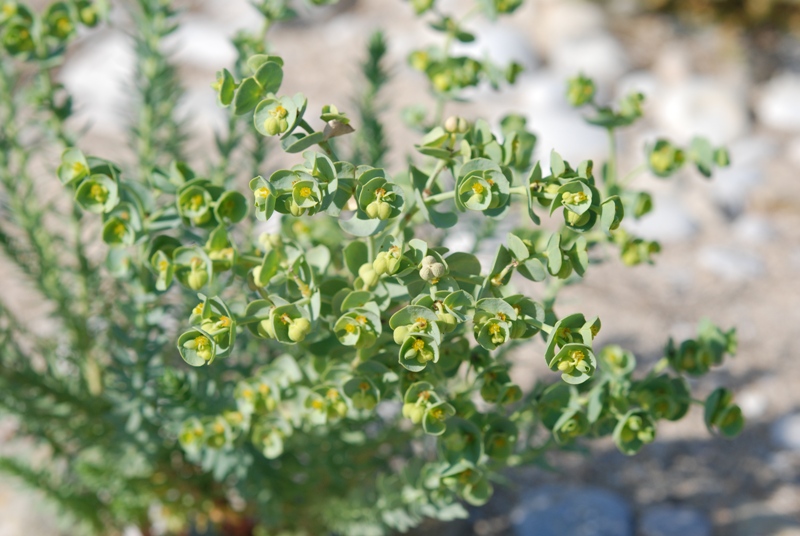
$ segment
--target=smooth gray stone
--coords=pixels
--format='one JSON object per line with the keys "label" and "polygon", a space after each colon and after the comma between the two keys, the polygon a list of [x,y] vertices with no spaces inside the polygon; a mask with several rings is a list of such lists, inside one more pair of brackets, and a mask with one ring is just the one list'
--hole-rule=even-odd
{"label": "smooth gray stone", "polygon": [[648,508],[642,515],[639,528],[639,536],[712,536],[712,525],[709,519],[701,512],[690,508],[661,505]]}
{"label": "smooth gray stone", "polygon": [[522,536],[633,536],[634,532],[632,511],[626,501],[614,493],[598,488],[547,485],[522,494],[518,507],[512,512],[511,519],[515,535]]}
{"label": "smooth gray stone", "polygon": [[797,413],[784,416],[772,424],[770,431],[772,442],[782,449],[793,451],[800,451],[800,414]]}

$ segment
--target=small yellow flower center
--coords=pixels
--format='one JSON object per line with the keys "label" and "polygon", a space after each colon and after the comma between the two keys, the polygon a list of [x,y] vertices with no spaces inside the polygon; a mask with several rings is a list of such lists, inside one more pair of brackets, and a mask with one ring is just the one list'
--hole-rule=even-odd
{"label": "small yellow flower center", "polygon": [[430,411],[431,415],[435,420],[441,420],[444,416],[444,414],[442,410],[438,408],[436,408]]}
{"label": "small yellow flower center", "polygon": [[506,321],[507,317],[508,316],[501,312],[499,312],[498,314],[497,312],[497,317],[502,321]]}
{"label": "small yellow flower center", "polygon": [[275,109],[270,112],[270,114],[274,117],[278,119],[284,119],[288,114],[287,110],[281,105],[278,105]]}
{"label": "small yellow flower center", "polygon": [[366,317],[362,315],[358,315],[355,319],[359,324],[364,325],[365,325],[367,321]]}
{"label": "small yellow flower center", "polygon": [[225,316],[221,316],[219,322],[218,320],[218,325],[221,327],[230,327],[231,323],[231,319],[229,317]]}
{"label": "small yellow flower center", "polygon": [[242,397],[247,400],[252,400],[254,394],[252,390],[248,388],[249,389],[244,389],[241,394]]}
{"label": "small yellow flower center", "polygon": [[191,210],[195,211],[199,209],[202,205],[204,200],[202,195],[198,194],[195,195],[190,198],[190,206]]}
{"label": "small yellow flower center", "polygon": [[225,430],[225,429],[224,425],[218,422],[214,424],[213,429],[214,433],[219,434],[223,434]]}
{"label": "small yellow flower center", "polygon": [[5,17],[10,17],[16,14],[17,10],[17,8],[15,4],[11,2],[5,2],[2,8],[2,12]]}
{"label": "small yellow flower center", "polygon": [[324,403],[322,400],[316,399],[312,401],[311,405],[314,409],[318,410],[322,410],[324,407]]}
{"label": "small yellow flower center", "polygon": [[310,187],[302,187],[299,192],[301,197],[306,198],[307,198],[312,195],[312,191]]}
{"label": "small yellow flower center", "polygon": [[414,342],[412,346],[415,351],[422,351],[425,347],[425,343],[423,339],[422,339],[417,338]]}
{"label": "small yellow flower center", "polygon": [[491,187],[492,185],[493,187],[494,183],[493,179],[486,179],[486,180]]}
{"label": "small yellow flower center", "polygon": [[427,326],[427,320],[421,317],[418,317],[415,321],[415,322],[420,328],[425,329]]}
{"label": "small yellow flower center", "polygon": [[108,190],[103,186],[99,184],[93,184],[90,189],[89,196],[94,200],[99,203],[103,203],[107,200],[108,196]]}
{"label": "small yellow flower center", "polygon": [[488,330],[490,334],[494,335],[498,334],[501,330],[500,326],[497,324],[492,324],[489,328]]}
{"label": "small yellow flower center", "polygon": [[[86,167],[80,162],[74,162],[71,167],[73,174],[78,175],[83,173],[86,171]],[[3,10],[5,11],[7,6],[4,6]]]}
{"label": "small yellow flower center", "polygon": [[356,326],[352,324],[347,324],[345,327],[345,331],[352,334],[353,333],[357,330]]}
{"label": "small yellow flower center", "polygon": [[383,188],[377,188],[375,192],[376,197],[380,198],[379,199],[384,197],[387,193],[387,191]]}
{"label": "small yellow flower center", "polygon": [[204,350],[208,348],[210,344],[210,342],[208,338],[204,336],[199,336],[194,339],[195,346],[196,344],[196,349],[200,351]]}
{"label": "small yellow flower center", "polygon": [[70,31],[72,27],[72,26],[68,19],[64,18],[60,18],[56,24],[56,26],[57,30],[62,33],[66,33]]}
{"label": "small yellow flower center", "polygon": [[[193,314],[202,314],[204,307],[203,303],[199,303],[193,310]],[[162,261],[159,267],[161,270],[165,270],[168,265],[167,261]]]}
{"label": "small yellow flower center", "polygon": [[114,234],[119,238],[120,238],[124,237],[126,230],[125,224],[119,223],[114,227]]}
{"label": "small yellow flower center", "polygon": [[585,202],[587,200],[587,196],[582,192],[577,192],[572,195],[572,199],[571,203],[573,204],[577,204]]}
{"label": "small yellow flower center", "polygon": [[585,355],[583,351],[579,350],[576,350],[571,353],[571,358],[574,362],[578,362],[582,361],[585,357]]}
{"label": "small yellow flower center", "polygon": [[260,200],[266,199],[269,196],[270,192],[268,188],[266,187],[262,187],[255,190],[255,197]]}
{"label": "small yellow flower center", "polygon": [[482,194],[484,192],[484,188],[483,185],[478,182],[475,182],[471,187],[473,192],[478,195]]}
{"label": "small yellow flower center", "polygon": [[163,272],[167,270],[169,266],[169,265],[168,261],[164,260],[163,260],[159,262],[158,267],[159,271]]}
{"label": "small yellow flower center", "polygon": [[332,388],[330,388],[326,393],[326,398],[330,399],[331,400],[336,400],[339,398],[339,394],[337,390]]}
{"label": "small yellow flower center", "polygon": [[258,385],[258,390],[261,395],[264,396],[268,395],[270,393],[270,389],[269,385],[262,383]]}

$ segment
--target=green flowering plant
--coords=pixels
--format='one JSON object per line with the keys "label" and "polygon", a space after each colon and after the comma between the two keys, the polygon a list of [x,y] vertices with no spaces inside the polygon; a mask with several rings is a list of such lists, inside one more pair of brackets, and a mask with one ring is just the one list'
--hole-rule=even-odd
{"label": "green flowering plant", "polygon": [[[736,350],[735,333],[703,322],[696,339],[667,343],[663,358],[644,373],[628,349],[594,344],[602,322],[577,311],[563,312],[557,295],[615,252],[626,266],[652,261],[660,245],[629,234],[622,223],[650,212],[653,200],[617,176],[615,136],[642,115],[642,95],[634,92],[615,106],[597,104],[594,82],[581,74],[568,83],[564,97],[575,106],[590,110],[585,120],[609,132],[610,157],[597,168],[591,160],[572,165],[554,150],[547,164],[534,158],[537,139],[521,115],[506,115],[495,128],[485,119],[444,115],[445,106],[472,85],[512,83],[520,68],[451,55],[451,42],[474,40],[468,26],[475,15],[491,19],[514,12],[522,1],[481,0],[461,19],[439,12],[435,0],[411,1],[412,8],[442,34],[444,45],[412,52],[408,61],[426,79],[435,102],[432,113],[418,107],[403,114],[420,139],[405,168],[391,172],[383,166],[388,148],[377,98],[388,77],[384,64],[387,43],[380,32],[371,37],[363,69],[368,86],[351,116],[328,103],[316,115],[304,94],[282,94],[285,61],[266,47],[263,35],[237,34],[238,60],[210,83],[220,105],[229,110],[228,130],[217,136],[218,161],[205,171],[183,159],[184,130],[171,116],[181,90],[158,41],[174,31],[178,20],[168,1],[138,0],[137,20],[141,121],[130,128],[139,160],[132,166],[86,154],[63,127],[69,112],[55,104],[53,83],[39,85],[37,129],[55,129],[62,159],[51,172],[74,197],[73,237],[56,242],[71,245],[72,264],[53,259],[32,189],[15,188],[15,177],[32,180],[16,159],[3,158],[3,183],[42,270],[37,280],[72,336],[67,343],[41,339],[32,351],[48,357],[59,343],[81,374],[78,380],[51,366],[47,376],[31,367],[20,321],[3,305],[0,337],[12,350],[3,359],[3,407],[14,411],[26,397],[71,408],[80,426],[62,430],[74,445],[94,445],[81,459],[37,422],[64,429],[50,413],[34,414],[26,431],[51,446],[64,465],[67,495],[16,460],[4,460],[2,467],[44,489],[96,533],[133,523],[147,529],[149,508],[156,503],[176,535],[191,525],[256,526],[263,532],[378,534],[407,529],[430,517],[447,520],[467,515],[462,503],[484,505],[505,468],[538,462],[546,451],[609,435],[623,454],[634,454],[656,438],[658,421],[684,418],[692,402],[704,405],[707,428],[726,437],[736,435],[744,423],[730,391],[718,388],[704,402],[693,398],[685,377],[705,374]],[[58,1],[40,14],[16,2],[3,3],[3,43],[9,58],[34,64],[45,81],[79,25],[92,26],[106,15],[102,5]],[[647,168],[666,179],[690,161],[705,177],[730,162],[726,151],[698,138],[683,150],[663,139],[643,149]],[[538,339],[548,374],[527,392],[515,380],[512,351]],[[481,263],[474,249],[454,252],[443,245],[448,229],[467,226],[496,250],[489,263]],[[258,4],[264,31],[294,15],[286,1],[266,0]],[[105,260],[98,262],[84,252],[85,227],[104,243]],[[291,167],[274,170],[264,158],[276,148],[295,160]],[[107,295],[74,294],[72,282],[109,287]],[[512,217],[517,227],[505,237],[493,237],[496,220]],[[5,231],[0,242],[13,259],[26,257]],[[8,142],[21,156],[33,152],[16,133]],[[16,100],[9,90],[3,102],[5,117],[12,117]],[[114,466],[121,451],[137,462],[129,467]],[[92,478],[83,467],[92,462],[105,476]],[[25,393],[12,388],[16,381],[32,385]],[[541,301],[531,297],[534,284],[543,290]],[[99,490],[119,490],[112,500]]]}

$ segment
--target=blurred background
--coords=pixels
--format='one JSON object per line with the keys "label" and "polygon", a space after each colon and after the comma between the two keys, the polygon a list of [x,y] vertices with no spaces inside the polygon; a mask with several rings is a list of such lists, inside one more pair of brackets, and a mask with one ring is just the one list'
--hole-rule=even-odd
{"label": "blurred background", "polygon": [[[472,119],[480,115],[494,121],[511,112],[522,113],[538,137],[537,156],[545,164],[552,148],[569,160],[602,159],[608,149],[604,131],[587,126],[565,100],[565,80],[581,71],[597,80],[601,103],[634,89],[646,94],[645,120],[624,131],[620,144],[623,175],[643,162],[645,144],[662,135],[682,145],[698,134],[730,149],[733,164],[708,181],[689,168],[668,183],[644,174],[636,185],[654,193],[655,211],[630,227],[637,235],[663,243],[655,265],[627,268],[615,261],[590,270],[583,285],[567,289],[561,306],[604,319],[600,343],[619,343],[633,350],[645,364],[659,359],[667,337],[692,337],[697,320],[707,316],[722,328],[738,327],[739,356],[697,382],[702,395],[722,384],[732,387],[748,421],[743,434],[732,442],[708,436],[698,407],[682,422],[661,424],[657,441],[631,460],[618,452],[610,441],[593,444],[590,451],[556,452],[547,460],[553,467],[517,470],[487,506],[474,510],[469,521],[419,529],[419,534],[575,536],[800,536],[800,254],[800,1],[790,0],[527,0],[523,8],[493,24],[476,18],[470,26],[479,38],[456,51],[504,64],[514,59],[526,68],[515,86],[497,91],[482,87],[470,92],[469,101],[446,110]],[[437,38],[402,0],[343,0],[336,7],[301,11],[301,18],[270,31],[274,52],[285,58],[285,92],[304,91],[312,109],[331,102],[346,111],[359,89],[360,77],[354,57],[364,57],[368,36],[378,27],[388,35],[391,79],[383,100],[391,145],[389,172],[401,169],[417,138],[400,120],[401,110],[426,96],[426,80],[405,63],[409,52]],[[78,113],[70,126],[86,131],[78,146],[98,156],[130,162],[125,115],[135,63],[124,2],[117,2],[110,23],[85,34],[73,47],[58,77],[75,99]],[[236,60],[230,40],[237,30],[258,28],[261,18],[245,0],[199,0],[174,3],[184,8],[181,28],[170,37],[169,50],[188,93],[180,108],[192,137],[191,161],[208,162],[213,135],[228,122],[210,87],[215,72]],[[69,530],[43,500],[5,477],[0,482],[0,536],[69,534]],[[518,352],[517,382],[530,387],[544,368],[536,345]],[[14,437],[14,422],[0,420],[0,452],[27,448]],[[440,0],[442,11],[464,12],[471,2]],[[264,174],[293,160],[275,150]],[[450,241],[469,240],[469,234],[455,234]]]}

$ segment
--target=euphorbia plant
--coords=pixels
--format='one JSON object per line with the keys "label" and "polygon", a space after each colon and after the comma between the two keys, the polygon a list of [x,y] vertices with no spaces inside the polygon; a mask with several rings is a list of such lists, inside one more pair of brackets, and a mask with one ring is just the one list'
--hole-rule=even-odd
{"label": "euphorbia plant", "polygon": [[[651,198],[618,178],[615,132],[640,118],[643,96],[635,92],[613,107],[597,103],[593,81],[581,75],[569,81],[565,96],[574,106],[587,108],[586,121],[608,131],[612,150],[606,162],[571,164],[553,150],[547,166],[533,159],[536,139],[521,115],[508,115],[494,127],[482,118],[446,116],[446,105],[470,85],[513,83],[520,69],[451,54],[450,43],[475,39],[466,26],[473,15],[491,19],[513,12],[522,2],[482,0],[462,19],[439,13],[433,0],[410,2],[443,36],[445,45],[412,52],[408,62],[428,79],[436,104],[431,116],[417,109],[405,115],[421,134],[406,167],[390,171],[380,166],[387,149],[375,99],[387,77],[381,62],[387,46],[380,33],[371,38],[364,70],[368,85],[352,117],[330,103],[314,113],[304,94],[281,94],[284,60],[266,47],[262,36],[237,35],[238,63],[220,71],[212,87],[230,114],[228,132],[218,136],[219,162],[205,171],[181,159],[180,134],[163,146],[156,142],[180,131],[179,123],[154,111],[172,108],[180,93],[172,69],[158,47],[159,39],[174,30],[175,14],[166,2],[139,0],[138,20],[143,75],[139,122],[133,130],[139,162],[128,167],[79,150],[62,126],[69,112],[56,107],[54,85],[43,86],[37,110],[65,148],[55,175],[75,195],[77,225],[102,226],[97,235],[106,245],[105,267],[95,266],[83,251],[82,236],[71,239],[79,263],[68,275],[76,281],[107,281],[113,298],[85,294],[78,308],[68,292],[42,279],[42,292],[57,303],[71,333],[66,361],[84,370],[77,384],[53,368],[51,378],[24,362],[28,352],[46,353],[49,343],[43,338],[30,351],[17,343],[23,332],[10,313],[3,335],[10,346],[3,398],[6,408],[29,396],[11,382],[30,381],[58,407],[74,407],[100,428],[70,433],[65,453],[58,437],[47,436],[32,413],[28,431],[70,461],[64,473],[77,499],[60,501],[100,530],[132,522],[146,527],[146,508],[160,503],[174,533],[205,522],[307,533],[373,534],[412,527],[428,516],[444,520],[466,515],[462,502],[480,506],[491,497],[495,477],[507,468],[535,462],[544,452],[587,438],[611,436],[622,453],[633,454],[655,439],[658,421],[682,419],[693,400],[686,377],[705,373],[735,351],[735,334],[704,323],[696,339],[667,344],[664,358],[644,373],[632,353],[617,346],[596,346],[601,320],[557,307],[558,290],[577,282],[613,249],[627,266],[651,261],[659,244],[634,237],[621,227],[625,218],[639,218],[652,209]],[[46,81],[76,25],[94,23],[88,2],[57,2],[41,15],[15,2],[4,2],[2,30],[7,54],[35,64]],[[683,149],[664,139],[646,148],[645,161],[655,176],[666,178],[691,162],[705,176],[729,160],[726,152],[699,138]],[[483,240],[492,238],[495,220],[514,217],[517,230],[494,240],[495,258],[484,267],[473,251],[452,251],[442,245],[448,228],[471,228]],[[705,403],[708,429],[726,436],[738,433],[743,421],[729,391],[719,388]],[[523,347],[552,370],[528,393],[514,382],[510,351],[538,338],[542,344]],[[293,14],[282,0],[259,3],[265,30]],[[263,160],[268,146],[296,155],[293,167],[274,170]],[[11,161],[5,160],[4,186],[22,208],[33,199],[13,185]],[[135,468],[114,467],[110,460],[124,452],[136,461]],[[237,169],[238,150],[250,146],[250,169]],[[16,460],[5,465],[43,488]],[[24,139],[12,131],[8,143],[25,155]],[[255,222],[277,222],[276,232],[260,233]],[[529,296],[532,287],[541,286],[543,301]],[[17,259],[12,239],[3,239],[8,252]],[[103,468],[93,480],[82,467]],[[42,238],[30,231],[35,252]]]}

